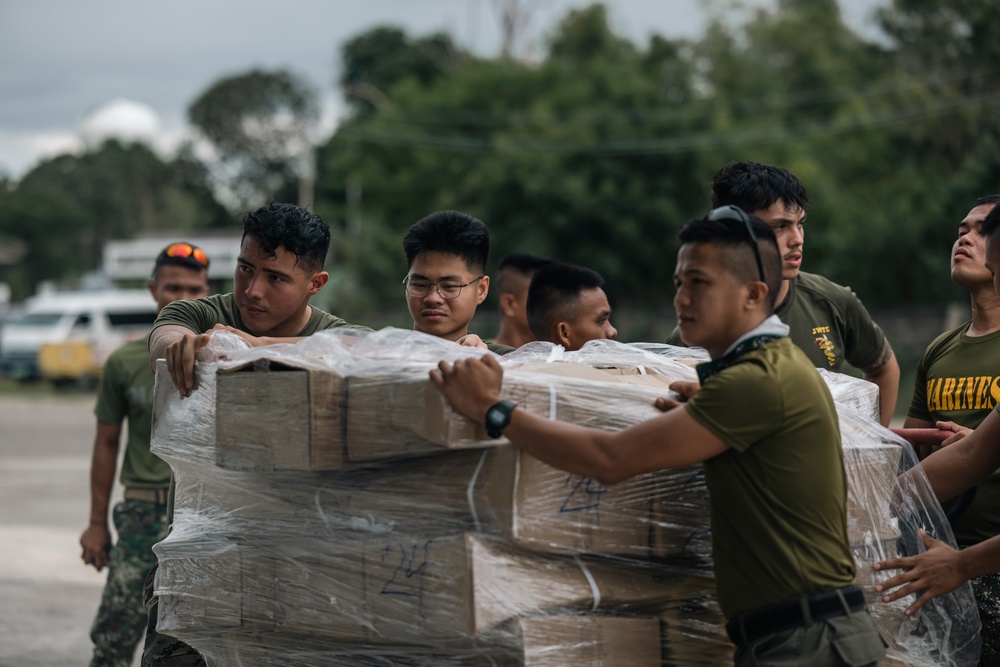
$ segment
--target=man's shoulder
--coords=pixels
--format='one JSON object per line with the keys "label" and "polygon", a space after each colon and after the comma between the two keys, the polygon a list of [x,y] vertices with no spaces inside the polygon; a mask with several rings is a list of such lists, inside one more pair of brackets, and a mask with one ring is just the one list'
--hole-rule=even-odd
{"label": "man's shoulder", "polygon": [[823,276],[804,272],[800,272],[795,279],[796,287],[804,293],[817,297],[833,300],[839,300],[847,298],[856,298],[852,289],[834,282]]}
{"label": "man's shoulder", "polygon": [[940,334],[928,344],[923,357],[927,359],[938,357],[957,347],[962,346],[963,340],[963,335],[967,330],[972,320],[965,322],[957,327],[946,331]]}
{"label": "man's shoulder", "polygon": [[315,323],[315,327],[308,327],[316,331],[340,328],[344,328],[362,331],[373,331],[370,327],[350,323],[343,319],[326,311],[311,305],[313,313],[312,319]]}

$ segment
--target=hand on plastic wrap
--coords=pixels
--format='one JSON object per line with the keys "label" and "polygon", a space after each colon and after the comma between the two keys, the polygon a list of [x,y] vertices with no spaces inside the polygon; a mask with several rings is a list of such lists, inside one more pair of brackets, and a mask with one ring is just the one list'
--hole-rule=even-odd
{"label": "hand on plastic wrap", "polygon": [[502,382],[503,370],[498,361],[489,354],[480,359],[471,359],[459,360],[453,363],[442,361],[438,364],[438,369],[430,370],[430,380],[439,389],[458,412],[478,422],[483,422],[487,411],[490,407],[500,401],[500,393]]}
{"label": "hand on plastic wrap", "polygon": [[938,429],[953,432],[953,435],[949,436],[941,443],[941,448],[953,444],[970,434],[973,430],[960,425],[954,422],[948,421],[939,421],[935,424]]}
{"label": "hand on plastic wrap", "polygon": [[167,368],[173,383],[182,397],[189,396],[192,391],[197,388],[197,381],[195,375],[195,363],[197,352],[209,344],[211,333],[197,334],[186,332],[167,346],[164,353]]}
{"label": "hand on plastic wrap", "polygon": [[658,409],[664,412],[669,411],[683,404],[697,393],[700,388],[700,383],[696,381],[676,381],[669,384],[670,395],[656,399],[653,405]]}
{"label": "hand on plastic wrap", "polygon": [[107,524],[100,525],[92,524],[81,534],[80,543],[82,550],[81,557],[85,565],[91,565],[99,572],[108,565],[111,547],[111,536]]}
{"label": "hand on plastic wrap", "polygon": [[468,334],[462,337],[457,341],[459,345],[484,349],[488,349],[487,345],[477,334]]}
{"label": "hand on plastic wrap", "polygon": [[904,611],[907,616],[917,612],[931,599],[954,590],[968,580],[962,560],[961,552],[941,541],[931,537],[921,528],[918,534],[928,550],[915,556],[901,557],[886,560],[874,564],[873,568],[879,571],[897,569],[907,570],[875,586],[875,592],[885,593],[882,597],[883,602],[890,602],[911,594],[918,596],[915,602]]}

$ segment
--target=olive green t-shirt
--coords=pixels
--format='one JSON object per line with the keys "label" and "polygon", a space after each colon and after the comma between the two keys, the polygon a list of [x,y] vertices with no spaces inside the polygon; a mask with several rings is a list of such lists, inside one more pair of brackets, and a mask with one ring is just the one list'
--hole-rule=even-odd
{"label": "olive green t-shirt", "polygon": [[[918,365],[913,396],[907,416],[930,422],[952,421],[968,428],[976,428],[997,405],[1000,398],[1000,332],[970,338],[966,333],[971,322],[966,323],[940,335],[928,346]],[[952,526],[956,539],[961,546],[975,544],[1000,533],[1000,471],[995,471],[988,479],[978,486],[972,503]]]}
{"label": "olive green t-shirt", "polygon": [[693,418],[726,443],[729,449],[703,463],[710,497],[714,565],[720,606],[726,618],[776,603],[849,585],[854,581],[855,567],[847,538],[846,513],[847,484],[836,409],[828,388],[807,357],[787,338],[782,338],[740,357],[733,365],[710,377],[684,407]]}
{"label": "olive green t-shirt", "polygon": [[128,343],[114,351],[106,361],[98,389],[94,413],[99,421],[109,424],[120,424],[127,418],[127,440],[119,481],[126,487],[150,489],[166,489],[170,481],[171,471],[166,462],[150,452],[150,446],[154,376],[150,369],[146,338],[141,338]]}
{"label": "olive green t-shirt", "polygon": [[[815,367],[840,372],[845,360],[853,366],[865,370],[880,360],[885,342],[884,334],[872,320],[867,310],[852,291],[815,274],[801,272],[789,282],[789,290],[784,301],[776,308],[775,313],[790,329],[789,336],[805,353]],[[678,329],[675,329],[667,340],[667,344],[683,346]]]}
{"label": "olive green t-shirt", "polygon": [[[180,300],[172,302],[163,308],[154,323],[154,328],[165,325],[179,325],[199,334],[207,331],[217,324],[231,326],[242,331],[249,331],[243,322],[233,294],[214,295],[192,300]],[[349,324],[344,320],[312,306],[311,315],[305,326],[294,337],[309,336],[321,330],[336,328],[348,328],[362,330],[371,330],[367,327]]]}

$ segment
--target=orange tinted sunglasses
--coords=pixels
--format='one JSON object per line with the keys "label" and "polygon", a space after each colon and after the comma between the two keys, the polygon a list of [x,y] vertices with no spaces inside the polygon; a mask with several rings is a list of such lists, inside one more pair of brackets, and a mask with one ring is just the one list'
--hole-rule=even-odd
{"label": "orange tinted sunglasses", "polygon": [[175,243],[166,248],[164,254],[169,257],[192,258],[203,266],[207,268],[209,264],[209,259],[203,250],[197,247],[187,243]]}

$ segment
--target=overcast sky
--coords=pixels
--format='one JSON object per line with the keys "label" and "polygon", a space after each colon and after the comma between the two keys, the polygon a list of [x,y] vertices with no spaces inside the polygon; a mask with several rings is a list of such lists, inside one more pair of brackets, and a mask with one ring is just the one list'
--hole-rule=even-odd
{"label": "overcast sky", "polygon": [[[342,108],[333,84],[339,72],[339,47],[344,41],[376,25],[397,24],[413,37],[444,29],[461,45],[485,56],[499,52],[499,32],[495,0],[135,0],[0,0],[0,172],[17,179],[44,157],[68,150],[79,150],[87,128],[96,133],[94,113],[115,100],[128,100],[101,120],[135,125],[140,136],[149,136],[165,151],[184,136],[186,107],[218,78],[255,68],[286,68],[308,79],[324,96],[330,126]],[[702,0],[609,0],[613,25],[617,31],[644,45],[651,32],[672,36],[698,36],[706,20]],[[523,0],[524,4],[537,5],[525,44],[538,52],[540,41],[571,8],[590,4],[590,0]],[[844,13],[857,15],[876,0],[847,0]]]}

